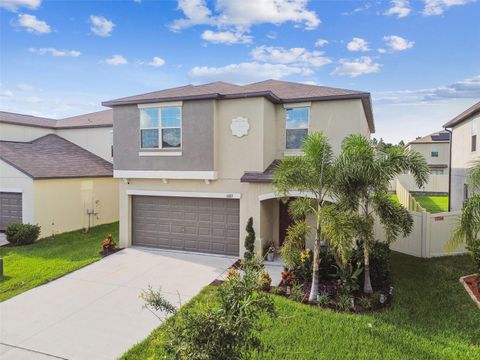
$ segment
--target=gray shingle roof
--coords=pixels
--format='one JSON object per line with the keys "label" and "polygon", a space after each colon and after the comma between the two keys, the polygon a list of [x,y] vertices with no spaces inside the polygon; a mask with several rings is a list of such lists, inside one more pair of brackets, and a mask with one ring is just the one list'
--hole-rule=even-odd
{"label": "gray shingle roof", "polygon": [[366,117],[371,131],[374,132],[374,124],[370,93],[366,92],[327,87],[275,80],[268,80],[245,85],[237,85],[224,82],[217,82],[201,85],[190,85],[122,98],[102,102],[102,105],[111,107],[120,105],[182,100],[211,99],[226,99],[252,97],[264,96],[274,103],[287,103],[305,101],[337,100],[346,99],[361,99],[363,104]]}
{"label": "gray shingle roof", "polygon": [[468,118],[478,113],[480,113],[480,101],[475,104],[454,118],[442,126],[445,128],[450,128],[462,122]]}
{"label": "gray shingle roof", "polygon": [[4,123],[18,125],[22,125],[45,128],[56,129],[82,128],[103,127],[111,127],[113,124],[113,111],[110,109],[100,111],[57,120],[53,119],[22,114],[0,111],[0,123]]}
{"label": "gray shingle roof", "polygon": [[100,177],[111,177],[113,174],[113,167],[111,163],[88,151],[79,146],[64,139],[54,134],[50,134],[39,138],[31,142],[18,142],[0,141],[0,159],[7,163],[34,179],[71,178]]}
{"label": "gray shingle roof", "polygon": [[423,137],[419,137],[413,141],[410,142],[406,145],[413,144],[419,144],[440,143],[449,143],[450,141],[450,133],[447,131],[442,131],[434,133],[433,133]]}
{"label": "gray shingle roof", "polygon": [[280,160],[275,160],[262,172],[252,172],[254,171],[246,172],[244,174],[240,180],[241,182],[254,183],[272,183],[273,179],[274,172],[279,163]]}

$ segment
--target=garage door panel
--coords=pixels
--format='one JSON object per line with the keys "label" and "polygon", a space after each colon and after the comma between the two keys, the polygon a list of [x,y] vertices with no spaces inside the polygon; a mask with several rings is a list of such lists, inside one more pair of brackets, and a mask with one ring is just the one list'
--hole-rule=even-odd
{"label": "garage door panel", "polygon": [[5,231],[9,224],[16,223],[22,223],[22,193],[4,192],[0,192],[0,230]]}
{"label": "garage door panel", "polygon": [[[221,254],[238,255],[239,243],[239,201],[234,199],[190,198],[140,196],[133,196],[132,207],[133,244],[152,246],[163,248],[216,253]],[[148,241],[142,239],[146,230],[156,229],[156,236],[148,235]]]}

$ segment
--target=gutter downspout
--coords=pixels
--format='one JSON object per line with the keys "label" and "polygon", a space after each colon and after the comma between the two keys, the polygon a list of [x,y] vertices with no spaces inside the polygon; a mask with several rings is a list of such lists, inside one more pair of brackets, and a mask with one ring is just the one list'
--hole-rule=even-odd
{"label": "gutter downspout", "polygon": [[451,191],[452,171],[452,146],[453,134],[452,130],[448,130],[445,126],[444,128],[445,130],[450,133],[449,148],[449,174],[448,193],[448,212],[452,211],[451,210]]}

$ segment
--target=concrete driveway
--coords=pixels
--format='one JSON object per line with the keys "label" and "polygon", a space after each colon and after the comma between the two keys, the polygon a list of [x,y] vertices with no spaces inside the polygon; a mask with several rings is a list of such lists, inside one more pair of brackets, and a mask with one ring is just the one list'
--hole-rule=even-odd
{"label": "concrete driveway", "polygon": [[136,343],[144,339],[160,322],[156,316],[142,307],[143,303],[138,294],[150,285],[155,289],[161,286],[166,297],[176,304],[185,303],[194,296],[206,285],[221,275],[235,260],[234,258],[133,248],[129,248],[47,284],[21,294],[0,304],[0,356],[1,360],[14,359],[115,359]]}

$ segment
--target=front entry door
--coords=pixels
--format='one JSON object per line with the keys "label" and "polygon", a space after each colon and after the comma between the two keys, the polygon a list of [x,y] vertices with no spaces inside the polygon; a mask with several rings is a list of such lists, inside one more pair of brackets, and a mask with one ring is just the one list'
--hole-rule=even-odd
{"label": "front entry door", "polygon": [[280,200],[279,203],[279,246],[281,247],[283,244],[287,234],[287,230],[290,225],[291,225],[293,221],[290,216],[288,212],[288,205],[292,198],[291,198],[285,203]]}

